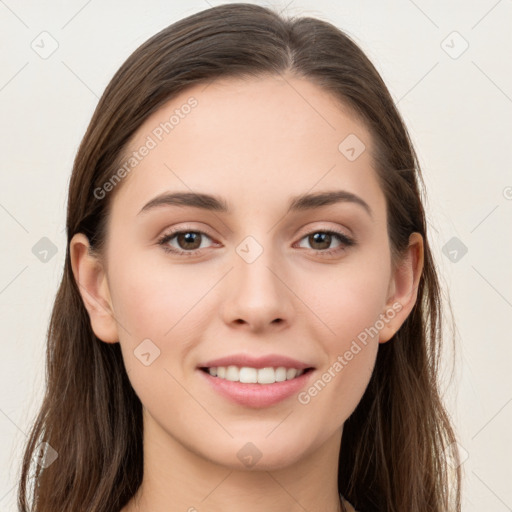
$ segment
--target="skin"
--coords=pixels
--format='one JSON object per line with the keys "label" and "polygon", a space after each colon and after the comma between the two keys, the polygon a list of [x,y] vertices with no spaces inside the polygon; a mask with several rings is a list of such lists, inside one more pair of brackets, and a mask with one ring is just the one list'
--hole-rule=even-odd
{"label": "skin", "polygon": [[[386,202],[373,167],[371,137],[365,126],[322,89],[307,80],[287,76],[223,80],[187,89],[153,114],[139,129],[130,145],[130,152],[139,148],[154,129],[193,95],[199,103],[116,187],[109,218],[106,249],[102,256],[89,253],[87,237],[78,233],[71,241],[72,267],[97,338],[107,343],[120,343],[129,378],[144,407],[144,479],[140,490],[122,512],[145,511],[340,511],[336,477],[343,424],[357,406],[370,380],[379,345],[390,340],[413,308],[423,264],[422,236],[413,233],[407,253],[396,269],[392,266],[386,221]],[[196,367],[202,361],[241,352],[257,356],[272,353],[291,356],[315,367],[306,390],[344,354],[358,335],[398,303],[402,307],[362,348],[308,404],[301,404],[296,395],[271,407],[256,409],[232,403],[209,387]],[[186,206],[164,206],[138,214],[144,205],[163,192],[191,191],[221,195],[232,209],[228,214]],[[370,205],[372,217],[358,204],[348,202],[287,214],[288,202],[295,195],[340,189],[351,191]],[[206,232],[193,245],[176,236],[168,246],[197,253],[190,257],[165,252],[157,240],[171,228]],[[350,162],[337,147],[350,134],[356,134],[367,148],[356,160]],[[235,250],[248,235],[254,238],[264,251],[250,264]],[[147,338],[160,349],[160,356],[146,367],[133,352]],[[306,235],[336,229],[357,240],[356,246],[346,247],[334,236],[330,242],[317,241]],[[261,459],[250,469],[236,455],[249,441],[261,452]],[[322,250],[342,247],[336,254],[321,256]]]}

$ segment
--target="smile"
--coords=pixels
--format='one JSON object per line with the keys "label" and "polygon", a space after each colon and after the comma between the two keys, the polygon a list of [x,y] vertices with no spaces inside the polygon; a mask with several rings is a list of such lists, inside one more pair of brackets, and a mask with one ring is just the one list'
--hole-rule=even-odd
{"label": "smile", "polygon": [[254,408],[263,408],[276,405],[295,396],[306,387],[315,373],[313,368],[300,369],[279,367],[267,367],[261,368],[229,366],[225,367],[198,367],[198,373],[216,394],[239,406]]}
{"label": "smile", "polygon": [[245,367],[240,367],[233,365],[228,366],[224,366],[205,368],[200,368],[211,376],[233,382],[237,382],[249,384],[258,384],[267,385],[294,379],[299,377],[311,368],[302,369],[279,367],[269,367],[261,368]]}

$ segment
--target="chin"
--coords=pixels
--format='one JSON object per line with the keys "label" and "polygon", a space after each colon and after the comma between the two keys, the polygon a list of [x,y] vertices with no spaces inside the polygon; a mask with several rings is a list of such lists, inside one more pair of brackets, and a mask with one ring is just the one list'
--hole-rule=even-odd
{"label": "chin", "polygon": [[[214,463],[236,471],[272,471],[284,469],[296,463],[301,457],[305,455],[303,443],[296,446],[287,446],[284,448],[281,442],[277,439],[273,442],[266,438],[264,434],[259,441],[257,436],[252,436],[253,441],[246,440],[242,441],[238,440],[234,441],[235,447],[230,443],[229,447],[218,445],[220,451],[205,457]],[[226,457],[226,453],[234,453],[235,456]]]}

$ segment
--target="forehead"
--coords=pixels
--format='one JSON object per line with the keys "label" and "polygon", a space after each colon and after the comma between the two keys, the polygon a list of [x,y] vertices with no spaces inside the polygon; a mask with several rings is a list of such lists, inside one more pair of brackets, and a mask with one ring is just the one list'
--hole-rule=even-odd
{"label": "forehead", "polygon": [[368,202],[382,201],[371,157],[372,143],[368,130],[354,115],[329,93],[306,79],[284,75],[242,79],[223,79],[191,87],[183,91],[150,116],[136,132],[126,152],[126,176],[118,186],[114,202],[128,214],[135,215],[145,203],[158,194],[167,191],[200,191],[226,197],[233,209],[256,200],[267,205],[274,201],[284,203],[282,198],[332,188],[342,188],[366,197]]}

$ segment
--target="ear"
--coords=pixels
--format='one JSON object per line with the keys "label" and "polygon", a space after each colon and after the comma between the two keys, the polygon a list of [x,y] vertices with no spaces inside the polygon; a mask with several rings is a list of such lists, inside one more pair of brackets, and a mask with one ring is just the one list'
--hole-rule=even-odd
{"label": "ear", "polygon": [[422,274],[424,261],[423,238],[420,233],[415,232],[410,235],[408,248],[404,256],[397,266],[391,279],[388,293],[388,297],[384,314],[388,321],[384,323],[384,327],[379,334],[379,342],[382,343],[389,341],[405,321],[412,310],[416,302],[419,282]]}
{"label": "ear", "polygon": [[96,336],[101,340],[108,343],[116,343],[119,339],[106,274],[101,259],[91,251],[88,239],[82,232],[74,235],[70,243],[70,255],[73,274],[86,309],[90,318],[92,328]]}

